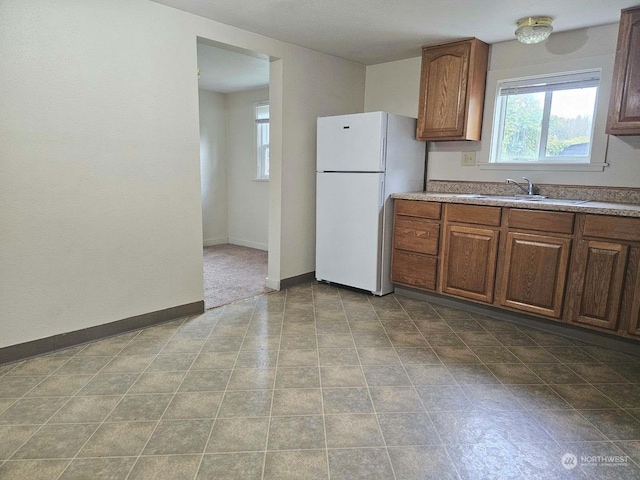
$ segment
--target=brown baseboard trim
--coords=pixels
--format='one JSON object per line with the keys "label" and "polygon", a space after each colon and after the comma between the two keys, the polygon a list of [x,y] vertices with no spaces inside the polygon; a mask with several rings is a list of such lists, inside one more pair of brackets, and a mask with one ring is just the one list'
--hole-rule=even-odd
{"label": "brown baseboard trim", "polygon": [[640,342],[629,338],[620,337],[596,331],[584,329],[580,327],[504,310],[488,305],[483,305],[456,298],[445,296],[435,293],[420,291],[406,287],[395,287],[395,294],[401,296],[437,303],[447,306],[464,309],[479,314],[483,314],[521,326],[529,327],[601,347],[612,349],[638,356],[640,356]]}
{"label": "brown baseboard trim", "polygon": [[204,300],[191,303],[169,308],[83,329],[44,338],[6,347],[0,348],[0,364],[13,362],[31,357],[48,353],[123,333],[191,315],[204,314]]}
{"label": "brown baseboard trim", "polygon": [[280,281],[280,290],[285,289],[293,287],[298,285],[310,283],[315,281],[315,271],[287,278]]}

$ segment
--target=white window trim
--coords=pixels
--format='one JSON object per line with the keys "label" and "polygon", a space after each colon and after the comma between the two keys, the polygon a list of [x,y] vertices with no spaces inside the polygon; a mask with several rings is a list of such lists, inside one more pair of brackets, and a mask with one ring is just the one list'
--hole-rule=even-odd
{"label": "white window trim", "polygon": [[[255,150],[256,170],[256,176],[251,180],[257,182],[269,182],[269,176],[262,176],[263,166],[261,160],[259,157],[258,146],[258,135],[257,128],[258,121],[256,117],[256,112],[258,107],[262,106],[269,105],[269,101],[263,101],[259,102],[254,102],[253,115],[254,146]],[[269,122],[270,120],[270,111],[269,113]]]}
{"label": "white window trim", "polygon": [[[608,97],[611,89],[614,55],[597,55],[591,57],[571,59],[555,62],[506,68],[489,71],[487,77],[487,85],[496,85],[500,82],[511,79],[541,77],[545,77],[562,73],[601,70],[599,97],[597,101],[596,116],[594,121],[595,131],[592,146],[591,163],[569,164],[529,163],[523,164],[489,163],[493,125],[493,119],[497,90],[488,89],[485,101],[485,108],[483,124],[483,138],[478,145],[479,159],[476,167],[480,170],[509,171],[516,171],[527,170],[533,172],[539,171],[590,172],[602,172],[607,167],[608,137],[605,133],[606,118],[608,110]],[[447,150],[435,143],[433,148]]]}
{"label": "white window trim", "polygon": [[[587,70],[530,76],[513,79],[502,79],[497,82],[494,104],[493,126],[492,130],[489,162],[484,168],[507,170],[519,170],[538,169],[563,171],[580,170],[597,171],[603,169],[606,164],[592,163],[592,157],[595,134],[596,119],[599,111],[598,107],[600,91],[601,68]],[[594,86],[599,86],[594,103],[594,114],[591,127],[590,147],[588,156],[562,157],[544,157],[543,153],[547,142],[549,111],[551,107],[551,95],[546,95],[543,119],[547,117],[547,123],[543,122],[540,141],[538,160],[527,162],[501,162],[497,160],[502,146],[505,113],[507,105],[501,92],[505,90],[511,90],[516,94],[519,90],[541,92],[556,91],[560,89],[547,88],[543,83],[538,87],[532,86],[538,79],[554,85],[564,83],[577,85],[582,84]]]}

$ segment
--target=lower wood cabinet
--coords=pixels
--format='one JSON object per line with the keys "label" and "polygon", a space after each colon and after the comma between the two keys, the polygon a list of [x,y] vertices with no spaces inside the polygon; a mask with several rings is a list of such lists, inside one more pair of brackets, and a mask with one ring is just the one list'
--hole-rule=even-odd
{"label": "lower wood cabinet", "polygon": [[437,271],[440,240],[440,226],[441,204],[437,202],[428,202],[397,200],[395,204],[393,239],[393,251],[391,275],[391,282],[423,290],[435,291],[436,287]]}
{"label": "lower wood cabinet", "polygon": [[399,215],[395,217],[394,238],[394,248],[397,249],[420,253],[431,255],[437,255],[439,243],[439,224],[429,220],[421,218]]}
{"label": "lower wood cabinet", "polygon": [[568,322],[589,325],[612,330],[617,330],[627,261],[628,246],[623,244],[588,240],[581,240],[578,244],[575,259],[576,271],[570,291]]}
{"label": "lower wood cabinet", "polygon": [[440,291],[446,293],[475,300],[489,303],[493,301],[494,287],[499,231],[485,228],[459,225],[446,225],[442,263]]}
{"label": "lower wood cabinet", "polygon": [[640,218],[461,204],[397,200],[394,221],[394,242],[391,277],[394,283],[422,290],[431,291],[494,305],[501,308],[520,311],[587,328],[640,340]]}
{"label": "lower wood cabinet", "polygon": [[629,327],[628,332],[634,335],[640,335],[640,269],[639,269],[635,284],[636,288],[635,293],[632,300],[632,305],[631,310]]}
{"label": "lower wood cabinet", "polygon": [[392,282],[424,290],[435,290],[436,284],[437,258],[425,255],[398,250],[394,250],[393,255]]}
{"label": "lower wood cabinet", "polygon": [[610,332],[636,339],[640,337],[640,218],[619,217],[598,215],[581,215],[579,220],[583,225],[578,231],[577,248],[573,259],[569,293],[567,300],[567,322],[573,324]]}
{"label": "lower wood cabinet", "polygon": [[623,290],[623,298],[620,316],[623,321],[628,319],[627,326],[627,333],[634,336],[634,338],[640,338],[640,245],[636,245],[629,249],[626,273],[625,278],[625,284]]}
{"label": "lower wood cabinet", "polygon": [[570,253],[571,239],[549,236],[512,232],[507,233],[506,248],[501,276],[501,289],[499,301],[499,305],[558,319],[561,315]]}

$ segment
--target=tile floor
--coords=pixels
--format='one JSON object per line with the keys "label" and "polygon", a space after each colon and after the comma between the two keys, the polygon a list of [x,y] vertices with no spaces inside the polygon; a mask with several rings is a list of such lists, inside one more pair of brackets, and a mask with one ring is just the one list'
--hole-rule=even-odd
{"label": "tile floor", "polygon": [[[640,359],[459,310],[392,295],[378,298],[324,285],[306,285],[210,311],[203,315],[176,321],[0,368],[0,478],[15,479],[310,479],[393,479],[640,478]],[[560,459],[569,452],[578,458],[574,469],[565,468]]]}

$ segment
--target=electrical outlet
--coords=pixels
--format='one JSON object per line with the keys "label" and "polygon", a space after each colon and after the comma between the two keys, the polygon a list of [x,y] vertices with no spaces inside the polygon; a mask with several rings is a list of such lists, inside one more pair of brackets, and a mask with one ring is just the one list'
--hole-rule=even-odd
{"label": "electrical outlet", "polygon": [[471,151],[469,152],[462,152],[461,161],[461,165],[464,166],[475,166],[476,164],[476,153],[475,151]]}

